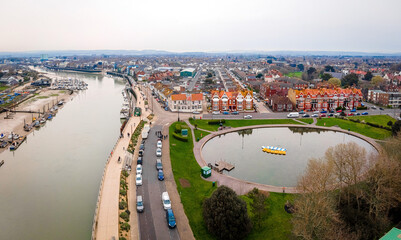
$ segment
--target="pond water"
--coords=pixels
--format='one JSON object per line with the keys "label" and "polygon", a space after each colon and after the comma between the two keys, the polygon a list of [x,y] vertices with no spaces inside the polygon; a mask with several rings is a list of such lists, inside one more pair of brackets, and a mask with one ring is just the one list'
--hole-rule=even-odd
{"label": "pond water", "polygon": [[[276,186],[295,187],[298,178],[304,171],[310,158],[318,158],[323,157],[328,148],[341,143],[345,143],[354,142],[365,148],[368,154],[376,152],[375,148],[367,142],[354,136],[345,133],[307,128],[289,127],[291,128],[267,128],[249,129],[218,136],[212,139],[205,144],[202,150],[202,154],[205,161],[214,165],[215,162],[223,160],[236,166],[230,173],[226,171],[223,173],[232,176],[236,178],[252,182]],[[261,146],[273,146],[287,149],[287,154],[283,155],[269,154],[262,151]]]}

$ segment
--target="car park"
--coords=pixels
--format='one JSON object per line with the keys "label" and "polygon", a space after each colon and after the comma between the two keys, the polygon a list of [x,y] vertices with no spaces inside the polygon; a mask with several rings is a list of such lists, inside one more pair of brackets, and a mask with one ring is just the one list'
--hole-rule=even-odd
{"label": "car park", "polygon": [[162,148],[162,141],[160,140],[158,140],[156,145],[158,149],[159,148]]}
{"label": "car park", "polygon": [[140,195],[138,196],[137,197],[137,205],[136,203],[137,208],[137,212],[143,212],[144,210],[144,208],[143,199],[141,195]]}
{"label": "car park", "polygon": [[161,148],[157,148],[156,152],[156,156],[159,157],[163,156],[162,155],[162,151]]}
{"label": "car park", "polygon": [[368,112],[363,112],[362,115],[368,115]]}
{"label": "car park", "polygon": [[170,209],[171,209],[171,202],[169,197],[168,192],[163,192],[162,195],[162,201],[163,207],[165,210]]}
{"label": "car park", "polygon": [[136,168],[136,172],[137,176],[138,174],[142,174],[142,165],[140,164],[138,164]]}
{"label": "car park", "polygon": [[137,164],[141,164],[142,166],[143,161],[143,157],[138,157],[137,162]]}
{"label": "car park", "polygon": [[245,114],[244,119],[252,119],[252,115],[246,115]]}
{"label": "car park", "polygon": [[311,116],[308,114],[303,114],[302,116],[303,118],[307,118]]}
{"label": "car park", "polygon": [[162,170],[163,169],[161,159],[157,159],[156,162],[156,169],[158,170]]}
{"label": "car park", "polygon": [[167,209],[166,213],[166,217],[167,223],[169,228],[175,228],[176,226],[176,222],[174,214],[172,210],[173,209]]}
{"label": "car park", "polygon": [[163,170],[158,170],[158,180],[163,181],[164,179],[164,175]]}
{"label": "car park", "polygon": [[142,175],[138,174],[137,176],[136,174],[136,184],[137,186],[141,186],[142,184]]}

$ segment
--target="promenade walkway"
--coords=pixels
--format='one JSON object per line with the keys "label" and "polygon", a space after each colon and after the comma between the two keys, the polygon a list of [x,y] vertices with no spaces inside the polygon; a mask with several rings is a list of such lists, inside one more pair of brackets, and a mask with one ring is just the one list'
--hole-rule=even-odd
{"label": "promenade walkway", "polygon": [[[231,132],[247,129],[258,128],[281,127],[293,127],[310,128],[312,127],[317,129],[337,131],[353,135],[366,141],[372,145],[378,151],[380,151],[381,147],[375,140],[360,134],[353,132],[348,131],[337,127],[324,127],[308,125],[279,124],[278,124],[273,125],[258,125],[234,128],[213,132],[203,138],[198,142],[196,142],[193,136],[194,147],[193,152],[198,164],[202,167],[207,165],[206,161],[203,158],[201,150],[206,142],[213,138],[213,137]],[[213,169],[212,176],[204,180],[213,182],[217,182],[219,186],[224,185],[229,187],[233,189],[236,193],[241,195],[245,194],[251,190],[256,187],[261,190],[273,192],[297,193],[299,191],[294,187],[290,187],[274,186],[250,182],[232,177],[224,174],[219,173]],[[195,128],[188,122],[190,121],[185,121],[191,129],[191,130],[194,137],[193,129]]]}
{"label": "promenade walkway", "polygon": [[[119,199],[119,195],[120,175],[123,165],[117,161],[119,157],[124,158],[128,146],[130,141],[130,137],[128,137],[128,133],[131,135],[141,120],[147,116],[149,112],[144,111],[141,117],[131,117],[126,126],[123,132],[123,137],[118,140],[110,156],[105,169],[104,177],[100,193],[98,212],[95,222],[94,227],[93,239],[102,240],[109,240],[113,237],[118,240],[118,233],[119,211],[118,207]],[[138,98],[136,106],[137,106],[145,110],[143,97],[139,92],[137,88],[134,88]],[[135,191],[135,187],[130,187],[130,194],[131,197],[136,195]],[[132,227],[135,227],[131,230],[137,232],[137,223]],[[136,165],[134,162],[131,167],[135,169]],[[132,213],[136,215],[136,212]]]}

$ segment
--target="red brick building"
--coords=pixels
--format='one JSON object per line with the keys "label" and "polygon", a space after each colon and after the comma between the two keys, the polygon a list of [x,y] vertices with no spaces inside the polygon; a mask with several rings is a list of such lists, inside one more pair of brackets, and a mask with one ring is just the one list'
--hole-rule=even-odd
{"label": "red brick building", "polygon": [[214,111],[253,111],[253,93],[250,91],[228,92],[222,91],[212,91],[211,96],[211,110]]}

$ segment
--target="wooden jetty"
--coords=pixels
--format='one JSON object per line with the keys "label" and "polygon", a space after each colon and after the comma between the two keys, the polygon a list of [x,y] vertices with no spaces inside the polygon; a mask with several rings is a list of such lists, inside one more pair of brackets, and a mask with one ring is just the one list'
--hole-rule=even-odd
{"label": "wooden jetty", "polygon": [[222,172],[224,170],[231,171],[235,166],[229,163],[222,160],[219,161],[215,163],[215,167],[214,167],[218,172]]}

